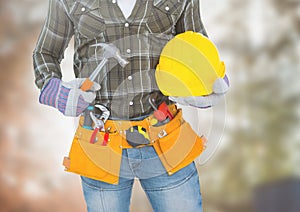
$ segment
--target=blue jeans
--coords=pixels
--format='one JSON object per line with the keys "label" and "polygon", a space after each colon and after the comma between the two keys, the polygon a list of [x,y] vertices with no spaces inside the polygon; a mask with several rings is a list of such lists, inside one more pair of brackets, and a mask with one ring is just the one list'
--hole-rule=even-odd
{"label": "blue jeans", "polygon": [[87,208],[89,212],[128,212],[129,210],[132,187],[134,182],[134,178],[139,178],[141,184],[155,212],[180,212],[184,211],[189,212],[202,212],[202,199],[200,191],[199,177],[194,163],[192,163],[172,175],[167,174],[156,153],[153,147],[148,146],[140,148],[124,149],[121,166],[119,183],[118,185],[114,185],[84,177],[82,177],[82,185]]}

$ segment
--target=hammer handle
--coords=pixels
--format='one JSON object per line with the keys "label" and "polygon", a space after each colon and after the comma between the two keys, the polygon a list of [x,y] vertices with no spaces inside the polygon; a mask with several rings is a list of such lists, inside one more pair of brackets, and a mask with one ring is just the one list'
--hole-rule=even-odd
{"label": "hammer handle", "polygon": [[93,85],[93,81],[92,81],[88,78],[86,78],[86,79],[82,84],[80,88],[82,91],[86,91],[90,89]]}
{"label": "hammer handle", "polygon": [[103,67],[108,61],[107,57],[106,59],[105,57],[100,63],[89,77],[89,78],[86,79],[83,83],[80,88],[82,91],[86,91],[90,89],[93,85],[93,82]]}

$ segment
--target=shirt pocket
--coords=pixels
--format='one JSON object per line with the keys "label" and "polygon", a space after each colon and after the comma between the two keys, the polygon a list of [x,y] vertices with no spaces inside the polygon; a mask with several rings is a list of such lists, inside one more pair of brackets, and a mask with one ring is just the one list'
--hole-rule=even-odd
{"label": "shirt pocket", "polygon": [[89,38],[95,38],[97,37],[106,30],[105,20],[101,17],[99,5],[98,4],[86,5],[85,5],[80,2],[76,2],[70,14],[73,20],[75,29],[83,36]]}
{"label": "shirt pocket", "polygon": [[168,1],[161,0],[157,0],[159,1],[154,1],[153,6],[152,12],[150,14],[147,21],[147,26],[151,34],[152,33],[159,33],[174,32],[175,30],[175,25],[180,16],[180,12],[181,12],[184,5],[184,1],[183,0],[177,1],[179,0],[166,0]]}

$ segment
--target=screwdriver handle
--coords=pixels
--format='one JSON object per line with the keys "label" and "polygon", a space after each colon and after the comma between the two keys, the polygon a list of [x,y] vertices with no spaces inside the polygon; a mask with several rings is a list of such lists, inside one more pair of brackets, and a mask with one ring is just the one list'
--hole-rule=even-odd
{"label": "screwdriver handle", "polygon": [[83,128],[90,130],[93,130],[92,124],[93,126],[93,121],[90,115],[90,112],[94,112],[94,107],[93,105],[89,105],[87,108],[86,110],[85,108],[84,115],[84,119]]}

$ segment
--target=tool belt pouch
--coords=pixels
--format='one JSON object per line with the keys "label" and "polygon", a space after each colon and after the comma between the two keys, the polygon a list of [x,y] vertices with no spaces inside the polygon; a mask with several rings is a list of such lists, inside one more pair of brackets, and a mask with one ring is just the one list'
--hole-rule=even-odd
{"label": "tool belt pouch", "polygon": [[82,127],[83,119],[81,119],[80,123],[73,140],[71,148],[69,153],[69,157],[64,157],[64,166],[66,171],[74,173],[97,180],[98,180],[112,184],[118,184],[120,167],[122,154],[122,150],[120,147],[122,141],[122,137],[116,133],[110,134],[110,142],[105,146],[101,145],[104,138],[104,132],[98,132],[96,137],[97,141],[94,143],[89,142],[93,131],[86,129]]}
{"label": "tool belt pouch", "polygon": [[155,134],[157,134],[159,138],[155,141],[153,145],[163,164],[168,173],[172,174],[191,163],[203,152],[204,148],[203,142],[205,141],[205,136],[198,136],[196,132],[192,129],[189,123],[185,121],[182,117],[182,112],[180,109],[174,118],[174,119],[164,126],[151,128],[151,133],[150,137],[155,138]]}

